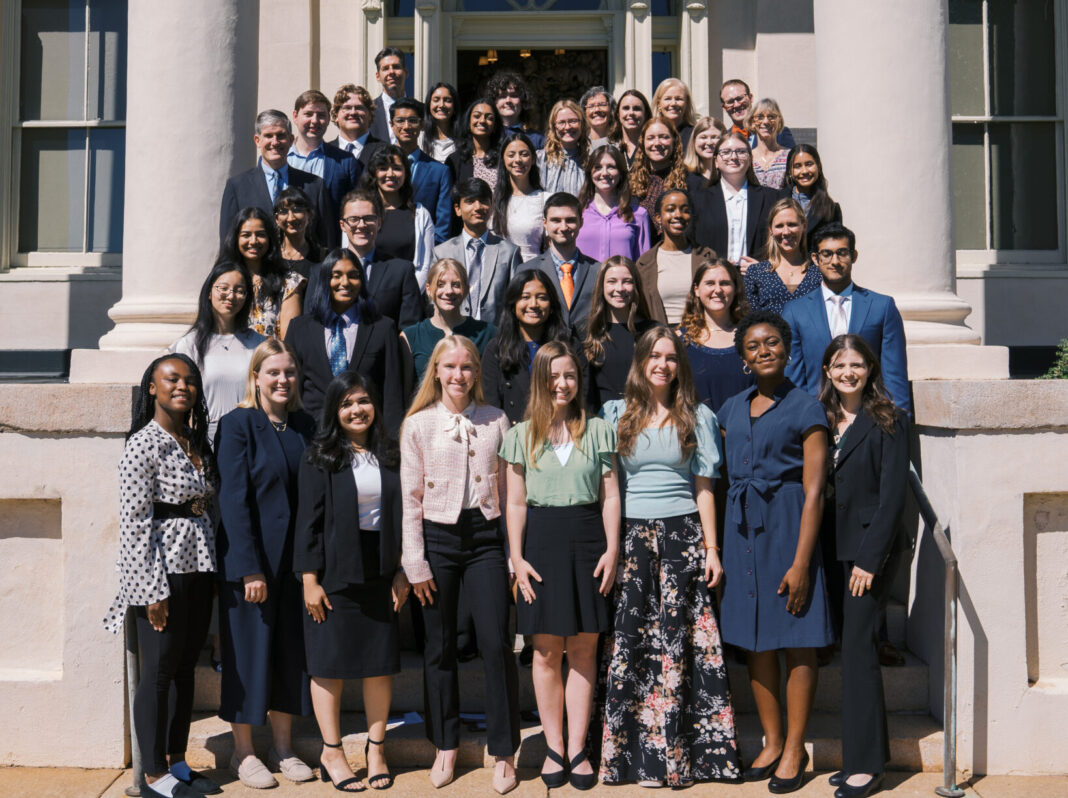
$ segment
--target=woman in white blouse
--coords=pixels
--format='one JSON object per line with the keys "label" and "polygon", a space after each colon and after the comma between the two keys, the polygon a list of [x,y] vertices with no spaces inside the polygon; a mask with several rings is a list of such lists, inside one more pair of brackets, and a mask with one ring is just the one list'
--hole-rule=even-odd
{"label": "woman in white blouse", "polygon": [[500,168],[493,198],[493,216],[492,227],[497,234],[515,244],[520,250],[523,262],[530,260],[540,255],[543,230],[543,205],[549,194],[543,190],[533,144],[524,133],[512,133],[503,142]]}
{"label": "woman in white blouse", "polygon": [[170,350],[190,357],[200,368],[204,383],[203,390],[208,412],[209,428],[208,432],[209,442],[213,443],[220,418],[237,406],[244,396],[252,352],[266,337],[247,327],[251,304],[249,300],[250,277],[244,264],[225,261],[217,261],[201,288],[196,320],[188,332],[171,346]]}
{"label": "woman in white blouse", "polygon": [[[105,620],[105,628],[116,633],[122,627],[127,608],[134,608],[141,655],[141,672],[133,708],[134,726],[143,760],[142,797],[191,796],[221,792],[217,785],[185,765],[185,749],[193,706],[195,665],[208,630],[216,565],[215,534],[210,507],[217,488],[217,473],[207,438],[207,415],[197,365],[184,354],[168,354],[154,360],[144,373],[120,465],[119,546],[119,592]],[[168,707],[173,686],[174,707]]]}
{"label": "woman in white blouse", "polygon": [[487,751],[497,759],[492,784],[501,795],[517,786],[513,756],[520,742],[516,667],[508,630],[509,608],[509,577],[500,519],[504,498],[504,469],[496,453],[510,425],[504,412],[485,403],[481,382],[481,366],[476,346],[464,336],[448,335],[437,344],[401,431],[401,478],[403,498],[403,538],[401,563],[421,605],[426,628],[425,673],[427,735],[438,750],[429,778],[436,788],[452,781],[459,743],[460,724],[457,661],[457,606],[462,592],[472,613],[485,674],[485,695],[494,697],[486,707]]}

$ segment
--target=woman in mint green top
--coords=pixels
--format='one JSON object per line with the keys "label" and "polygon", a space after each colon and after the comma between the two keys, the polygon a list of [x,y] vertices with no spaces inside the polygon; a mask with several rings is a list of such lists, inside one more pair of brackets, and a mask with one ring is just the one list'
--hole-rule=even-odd
{"label": "woman in mint green top", "polygon": [[[577,353],[565,343],[550,340],[541,346],[533,359],[527,420],[509,430],[498,453],[507,463],[507,523],[511,556],[517,582],[517,630],[534,636],[533,681],[547,748],[541,776],[547,787],[559,787],[569,779],[577,789],[590,789],[597,779],[584,751],[596,676],[598,634],[609,628],[608,594],[615,578],[620,517],[619,494],[614,465],[615,433],[610,424],[599,418],[587,418],[583,408],[582,371]],[[568,727],[567,762],[563,759],[565,702]],[[568,651],[568,685],[562,679],[562,657]]]}
{"label": "woman in mint green top", "polygon": [[713,487],[722,459],[718,422],[712,410],[697,400],[683,342],[665,326],[659,325],[645,332],[636,344],[624,399],[606,403],[601,413],[617,428],[620,466],[625,484],[624,554],[616,605],[610,663],[607,670],[600,776],[605,783],[638,782],[645,786],[683,786],[702,780],[736,780],[741,778],[726,672],[711,589],[723,576],[717,548]]}

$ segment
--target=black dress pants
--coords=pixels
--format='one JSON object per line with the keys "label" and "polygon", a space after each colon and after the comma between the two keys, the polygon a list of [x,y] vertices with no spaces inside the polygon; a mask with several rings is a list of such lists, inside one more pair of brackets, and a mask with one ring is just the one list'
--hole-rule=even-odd
{"label": "black dress pants", "polygon": [[[167,620],[163,631],[156,631],[148,620],[146,606],[135,607],[141,663],[141,673],[134,701],[134,724],[145,772],[151,776],[168,770],[167,754],[175,761],[184,760],[188,739],[194,696],[195,667],[209,627],[213,595],[214,573],[189,573],[167,575],[170,591]],[[172,683],[174,688],[173,712],[168,712]]]}
{"label": "black dress pants", "polygon": [[901,555],[892,555],[873,580],[871,589],[860,597],[853,597],[847,588],[854,562],[842,562],[845,586],[842,592],[842,718],[843,770],[847,773],[883,773],[890,758],[889,740],[882,677],[877,648],[879,628]]}
{"label": "black dress pants", "polygon": [[511,756],[520,743],[517,672],[509,636],[508,575],[503,542],[497,519],[486,520],[479,509],[463,510],[457,523],[450,525],[424,521],[426,554],[437,588],[433,604],[422,607],[426,631],[424,680],[427,735],[439,750],[458,749],[460,734],[460,706],[457,657],[457,618],[461,594],[470,608],[482,656],[484,670],[488,753],[494,756]]}

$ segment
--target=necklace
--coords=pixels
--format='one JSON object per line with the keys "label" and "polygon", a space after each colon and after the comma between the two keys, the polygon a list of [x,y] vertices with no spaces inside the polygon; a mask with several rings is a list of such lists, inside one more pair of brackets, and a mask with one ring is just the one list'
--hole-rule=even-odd
{"label": "necklace", "polygon": [[269,419],[272,426],[278,432],[284,432],[287,428],[287,422],[285,421],[279,422]]}

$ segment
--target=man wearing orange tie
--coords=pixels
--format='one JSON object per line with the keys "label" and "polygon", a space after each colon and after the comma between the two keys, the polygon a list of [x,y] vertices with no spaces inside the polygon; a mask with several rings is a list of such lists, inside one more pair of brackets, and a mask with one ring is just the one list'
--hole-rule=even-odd
{"label": "man wearing orange tie", "polygon": [[549,197],[543,208],[543,225],[549,245],[546,251],[525,265],[539,269],[549,276],[560,297],[564,319],[570,328],[580,331],[589,315],[599,263],[581,253],[575,243],[582,224],[582,219],[579,201],[574,195],[566,192],[557,192]]}

